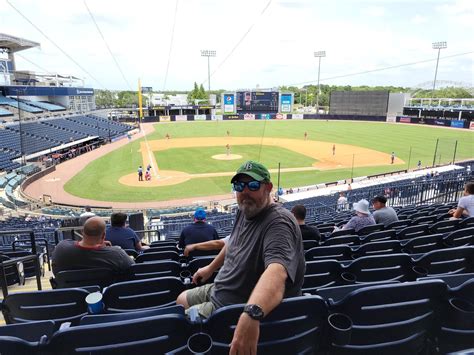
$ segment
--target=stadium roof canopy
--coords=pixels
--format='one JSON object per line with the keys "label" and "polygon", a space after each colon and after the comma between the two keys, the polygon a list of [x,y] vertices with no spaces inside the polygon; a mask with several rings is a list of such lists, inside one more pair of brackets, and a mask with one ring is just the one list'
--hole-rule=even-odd
{"label": "stadium roof canopy", "polygon": [[40,47],[40,43],[9,35],[0,33],[0,49],[8,49],[10,53],[18,52],[24,50],[36,47]]}

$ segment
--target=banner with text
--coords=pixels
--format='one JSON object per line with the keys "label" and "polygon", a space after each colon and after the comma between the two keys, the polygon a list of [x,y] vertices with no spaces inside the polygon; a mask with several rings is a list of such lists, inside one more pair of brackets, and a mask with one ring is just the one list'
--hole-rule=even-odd
{"label": "banner with text", "polygon": [[168,115],[166,116],[159,116],[159,121],[162,122],[169,122],[171,121],[171,117]]}

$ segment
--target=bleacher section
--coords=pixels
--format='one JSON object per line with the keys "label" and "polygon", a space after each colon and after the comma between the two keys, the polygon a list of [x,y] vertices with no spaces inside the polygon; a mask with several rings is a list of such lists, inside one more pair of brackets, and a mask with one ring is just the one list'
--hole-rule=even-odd
{"label": "bleacher section", "polygon": [[20,100],[23,102],[31,106],[37,107],[44,110],[52,112],[63,111],[67,110],[64,107],[54,104],[48,102],[32,101],[24,100]]}
{"label": "bleacher section", "polygon": [[13,115],[13,113],[9,112],[11,111],[5,110],[7,109],[0,108],[0,117],[14,116]]}
{"label": "bleacher section", "polygon": [[21,110],[31,113],[40,113],[44,111],[34,106],[31,106],[23,102],[19,102],[15,99],[14,99],[0,95],[0,105],[7,105],[14,108],[18,108]]}

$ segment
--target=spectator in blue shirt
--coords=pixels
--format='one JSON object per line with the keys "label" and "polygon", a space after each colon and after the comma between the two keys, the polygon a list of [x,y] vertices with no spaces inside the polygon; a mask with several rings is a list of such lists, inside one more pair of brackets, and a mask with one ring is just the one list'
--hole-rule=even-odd
{"label": "spectator in blue shirt", "polygon": [[184,249],[187,245],[192,244],[200,243],[212,240],[216,240],[219,239],[216,229],[211,225],[206,223],[206,213],[204,209],[198,208],[194,214],[194,223],[184,228],[181,233],[179,243],[179,248]]}
{"label": "spectator in blue shirt", "polygon": [[111,244],[119,246],[123,249],[130,249],[140,251],[147,249],[147,246],[142,245],[141,241],[135,232],[130,228],[125,226],[127,218],[127,215],[119,212],[120,213],[113,213],[110,218],[111,220],[111,225],[106,231],[106,240],[111,242]]}

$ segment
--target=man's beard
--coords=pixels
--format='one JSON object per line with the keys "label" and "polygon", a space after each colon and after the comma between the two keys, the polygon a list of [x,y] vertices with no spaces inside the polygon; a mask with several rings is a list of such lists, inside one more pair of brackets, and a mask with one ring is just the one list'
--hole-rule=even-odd
{"label": "man's beard", "polygon": [[258,203],[255,200],[248,197],[245,197],[241,202],[238,198],[237,200],[238,206],[239,206],[239,210],[245,215],[246,219],[251,219],[253,218],[261,212],[268,204],[268,199],[266,199],[260,203]]}

